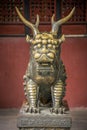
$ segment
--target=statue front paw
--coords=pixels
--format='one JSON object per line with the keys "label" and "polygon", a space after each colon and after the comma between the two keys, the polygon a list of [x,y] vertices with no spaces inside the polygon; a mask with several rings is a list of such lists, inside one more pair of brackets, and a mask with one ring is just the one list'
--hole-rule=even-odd
{"label": "statue front paw", "polygon": [[61,106],[63,107],[55,107],[50,109],[51,113],[60,114],[65,114],[65,107]]}
{"label": "statue front paw", "polygon": [[28,108],[27,111],[27,112],[32,113],[40,113],[40,112],[39,108],[37,108],[32,106]]}

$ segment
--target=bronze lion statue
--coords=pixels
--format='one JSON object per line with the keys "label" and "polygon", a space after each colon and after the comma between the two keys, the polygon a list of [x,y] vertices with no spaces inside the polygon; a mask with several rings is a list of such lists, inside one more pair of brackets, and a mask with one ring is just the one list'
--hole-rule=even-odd
{"label": "bronze lion statue", "polygon": [[33,37],[30,37],[28,34],[26,37],[27,42],[31,43],[30,44],[30,59],[28,65],[28,67],[24,76],[24,89],[27,101],[27,110],[25,111],[32,113],[36,113],[40,111],[39,108],[42,107],[49,107],[52,113],[64,113],[65,109],[64,105],[63,104],[63,98],[65,94],[65,90],[66,82],[65,83],[66,78],[66,74],[65,67],[62,61],[60,56],[61,50],[61,44],[65,39],[64,35],[59,36],[57,35],[58,33],[59,27],[66,22],[71,18],[74,12],[75,8],[73,8],[69,15],[57,21],[58,22],[54,21],[54,16],[56,15],[53,15],[51,19],[52,27],[51,31],[49,32],[42,32],[44,33],[39,32],[38,28],[39,24],[39,15],[37,15],[37,19],[35,24],[33,24],[24,18],[17,7],[16,6],[16,10],[19,17],[25,25],[29,27],[33,32]]}

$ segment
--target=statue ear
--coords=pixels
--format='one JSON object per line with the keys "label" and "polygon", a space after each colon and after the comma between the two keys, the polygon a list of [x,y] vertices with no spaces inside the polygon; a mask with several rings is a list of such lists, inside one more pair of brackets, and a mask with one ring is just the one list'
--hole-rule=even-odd
{"label": "statue ear", "polygon": [[61,37],[61,38],[58,39],[59,43],[60,44],[65,41],[65,38],[64,33]]}
{"label": "statue ear", "polygon": [[26,40],[29,44],[31,41],[31,39],[29,35],[26,35]]}

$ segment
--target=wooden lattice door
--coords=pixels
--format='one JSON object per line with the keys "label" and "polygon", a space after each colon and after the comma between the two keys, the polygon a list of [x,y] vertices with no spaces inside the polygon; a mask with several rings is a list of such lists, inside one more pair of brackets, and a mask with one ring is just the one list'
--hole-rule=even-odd
{"label": "wooden lattice door", "polygon": [[[29,29],[23,25],[23,24],[18,17],[18,16],[15,10],[15,6],[17,6],[26,19],[30,20],[33,23],[35,23],[36,19],[36,15],[39,14],[40,18],[40,25],[39,27],[40,31],[50,31],[51,27],[51,18],[54,13],[55,15],[55,20],[57,20],[61,17],[65,17],[75,5],[76,9],[75,12],[73,16],[66,24],[62,26],[62,31],[66,34],[72,33],[71,34],[87,33],[87,1],[85,0],[61,0],[63,1],[57,0],[3,0],[1,1],[0,2],[0,36],[12,36],[16,35],[23,36],[28,33],[30,33]],[[72,31],[67,31],[70,30]]]}
{"label": "wooden lattice door", "polygon": [[78,34],[82,34],[86,35],[87,33],[87,1],[85,0],[63,0],[61,4],[61,16],[63,17],[67,15],[73,7],[75,7],[75,11],[73,16],[66,24],[62,26],[62,31],[66,34],[74,34],[78,36]]}
{"label": "wooden lattice door", "polygon": [[30,15],[30,19],[32,23],[35,23],[36,19],[36,15],[39,14],[40,19],[40,23],[39,27],[40,31],[49,31],[51,27],[51,18],[54,13],[55,13],[56,16],[56,0],[29,0],[29,6],[30,4],[29,8],[30,6],[29,11]]}

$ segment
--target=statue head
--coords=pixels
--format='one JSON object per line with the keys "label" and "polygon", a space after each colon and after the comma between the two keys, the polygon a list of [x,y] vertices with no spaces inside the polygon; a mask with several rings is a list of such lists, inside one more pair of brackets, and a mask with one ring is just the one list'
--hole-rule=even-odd
{"label": "statue head", "polygon": [[16,11],[18,15],[22,22],[32,30],[33,34],[33,38],[31,38],[28,34],[26,37],[26,41],[30,43],[31,43],[32,53],[31,51],[32,55],[32,56],[35,60],[36,61],[40,63],[47,64],[54,62],[54,61],[56,57],[56,53],[58,53],[58,49],[62,42],[65,40],[64,35],[61,36],[61,38],[57,38],[58,30],[59,32],[59,27],[66,22],[71,18],[74,12],[75,8],[75,6],[72,10],[69,14],[69,15],[57,21],[54,21],[55,14],[54,16],[54,13],[51,19],[52,28],[50,32],[45,32],[41,33],[38,28],[39,24],[39,15],[37,15],[37,19],[35,24],[33,24],[24,18],[22,14],[20,12],[18,8],[16,6]]}

